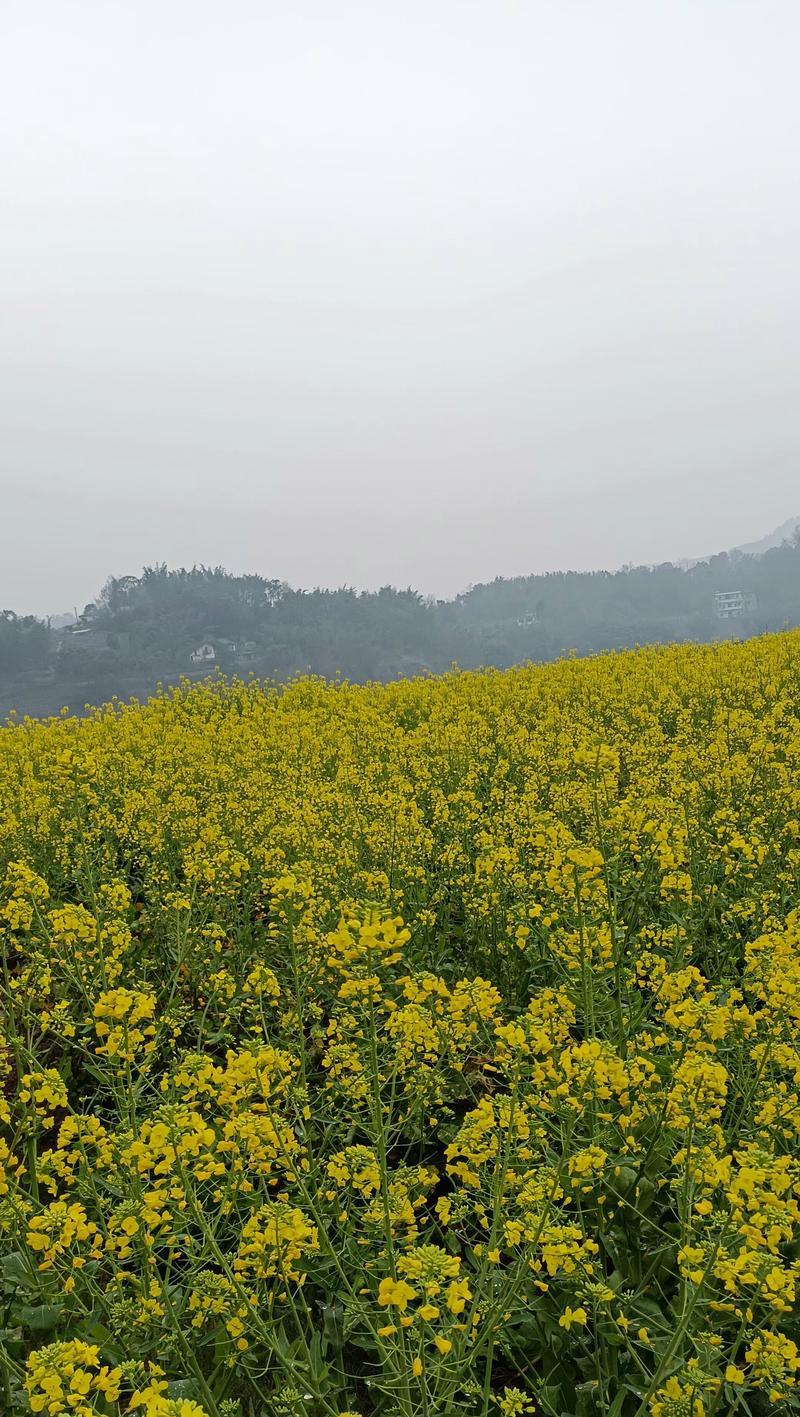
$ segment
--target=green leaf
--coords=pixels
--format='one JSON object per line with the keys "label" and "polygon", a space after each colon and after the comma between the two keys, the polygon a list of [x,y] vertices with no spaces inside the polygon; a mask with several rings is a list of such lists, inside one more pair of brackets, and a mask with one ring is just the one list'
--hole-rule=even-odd
{"label": "green leaf", "polygon": [[560,1411],[563,1395],[560,1385],[546,1384],[539,1384],[536,1390],[536,1399],[538,1403],[547,1412],[552,1414]]}
{"label": "green leaf", "polygon": [[101,1323],[94,1323],[89,1331],[89,1333],[94,1342],[103,1347],[113,1341],[113,1336],[110,1330],[106,1326]]}
{"label": "green leaf", "polygon": [[186,1399],[197,1400],[197,1389],[194,1380],[185,1378],[172,1381],[168,1385],[166,1392],[169,1399]]}
{"label": "green leaf", "polygon": [[49,1332],[56,1328],[63,1312],[63,1305],[51,1304],[44,1304],[36,1306],[24,1305],[17,1310],[18,1321],[34,1333],[44,1333]]}
{"label": "green leaf", "polygon": [[29,1291],[35,1287],[35,1283],[31,1276],[29,1267],[23,1254],[17,1250],[4,1256],[0,1260],[0,1273],[2,1273],[3,1280],[25,1290]]}
{"label": "green leaf", "polygon": [[317,1388],[322,1387],[328,1375],[328,1366],[324,1361],[322,1355],[322,1342],[320,1333],[316,1332],[309,1347],[309,1370]]}
{"label": "green leaf", "polygon": [[323,1326],[325,1335],[337,1350],[342,1348],[344,1337],[344,1306],[339,1303],[322,1305]]}
{"label": "green leaf", "polygon": [[616,1395],[607,1411],[607,1417],[620,1417],[623,1412],[626,1401],[631,1394],[630,1389],[623,1387]]}

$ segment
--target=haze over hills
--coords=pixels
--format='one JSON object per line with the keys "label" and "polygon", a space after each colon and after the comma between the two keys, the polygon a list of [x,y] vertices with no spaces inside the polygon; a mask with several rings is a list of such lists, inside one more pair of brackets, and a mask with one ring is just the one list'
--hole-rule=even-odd
{"label": "haze over hills", "polygon": [[[789,518],[771,532],[759,539],[730,548],[726,554],[732,557],[740,555],[761,555],[784,544],[792,541],[800,532],[800,515]],[[678,563],[683,570],[697,565],[702,561],[710,561],[717,552],[703,557],[684,558]]]}
{"label": "haze over hills", "polygon": [[158,683],[169,684],[215,671],[283,680],[305,671],[360,680],[442,672],[452,665],[505,667],[525,660],[544,661],[568,652],[584,654],[642,643],[744,636],[800,623],[800,518],[792,517],[761,541],[684,565],[630,566],[615,572],[555,572],[503,578],[472,586],[451,600],[435,600],[409,588],[359,592],[352,587],[300,589],[258,574],[234,575],[219,567],[168,568],[165,564],[146,567],[140,575],[113,576],[78,616],[66,615],[46,621],[4,610],[0,616],[0,718],[12,710],[48,715],[65,705],[80,713],[85,703],[152,694]]}
{"label": "haze over hills", "polygon": [[[773,531],[757,540],[731,548],[725,554],[732,556],[741,555],[759,555],[792,540],[800,531],[800,515],[789,518]],[[60,630],[74,623],[78,618],[78,610],[57,613],[47,616],[47,622],[52,630]],[[687,569],[698,564],[702,561],[708,561],[720,553],[716,552],[704,557],[684,558],[674,563],[682,569]]]}
{"label": "haze over hills", "polygon": [[738,546],[733,550],[746,555],[757,555],[780,546],[784,543],[789,541],[800,532],[800,515],[788,519],[772,532],[759,540]]}

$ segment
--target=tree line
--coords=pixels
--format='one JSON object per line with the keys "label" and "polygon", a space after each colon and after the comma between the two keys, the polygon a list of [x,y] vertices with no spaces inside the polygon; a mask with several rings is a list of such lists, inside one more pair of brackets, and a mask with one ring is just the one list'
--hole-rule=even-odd
{"label": "tree line", "polygon": [[[684,568],[674,565],[627,567],[615,572],[558,572],[494,580],[473,586],[451,600],[435,600],[409,588],[359,592],[351,587],[305,590],[258,575],[233,575],[221,567],[170,568],[165,564],[146,567],[140,576],[111,577],[73,626],[59,629],[36,617],[5,610],[0,615],[0,708],[49,713],[62,702],[78,708],[84,700],[151,693],[157,682],[173,682],[184,674],[208,673],[209,668],[282,680],[305,671],[363,681],[446,670],[450,665],[507,667],[519,661],[551,659],[568,652],[584,654],[653,641],[698,640],[757,633],[800,623],[800,535],[762,555],[722,554]],[[721,620],[715,598],[719,592],[741,592],[740,614]],[[210,658],[192,658],[203,645]]]}

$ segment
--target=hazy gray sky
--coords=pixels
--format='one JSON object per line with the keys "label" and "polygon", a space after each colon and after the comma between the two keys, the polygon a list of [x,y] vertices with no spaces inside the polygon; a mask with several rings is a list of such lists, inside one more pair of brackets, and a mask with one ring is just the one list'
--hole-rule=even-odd
{"label": "hazy gray sky", "polygon": [[138,572],[144,562],[220,562],[305,584],[412,584],[442,595],[493,575],[689,556],[754,538],[800,510],[800,103],[797,80],[800,4],[791,0],[203,0],[5,0],[0,19],[0,606],[44,612],[84,603],[110,573]]}

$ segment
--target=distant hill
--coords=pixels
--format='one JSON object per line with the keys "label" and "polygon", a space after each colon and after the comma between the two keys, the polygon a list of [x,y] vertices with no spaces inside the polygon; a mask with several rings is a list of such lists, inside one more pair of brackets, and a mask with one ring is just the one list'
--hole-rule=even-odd
{"label": "distant hill", "polygon": [[0,724],[10,709],[40,715],[118,696],[148,696],[156,685],[203,677],[216,669],[246,677],[251,674],[283,682],[305,671],[359,681],[444,672],[455,662],[466,668],[549,660],[568,652],[586,654],[636,644],[743,637],[800,623],[800,518],[794,517],[759,542],[682,565],[628,566],[617,572],[560,572],[503,578],[473,586],[451,600],[432,600],[412,590],[386,586],[372,593],[350,588],[303,590],[257,574],[234,576],[221,567],[170,568],[162,564],[110,580],[78,617],[54,616],[49,625],[29,615],[0,610]]}
{"label": "distant hill", "polygon": [[[733,557],[744,555],[751,556],[759,556],[792,542],[800,533],[800,515],[788,519],[777,528],[760,539],[731,548],[723,554]],[[710,561],[720,553],[710,553],[706,556],[682,559],[675,564],[682,570],[687,571],[703,563]]]}
{"label": "distant hill", "polygon": [[744,544],[733,548],[734,552],[747,555],[759,555],[778,547],[792,540],[800,531],[800,515],[790,518],[772,532],[759,540]]}

